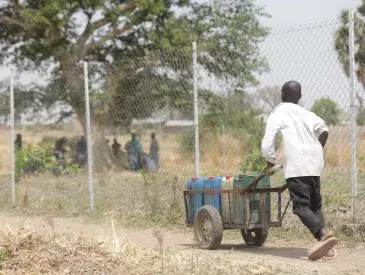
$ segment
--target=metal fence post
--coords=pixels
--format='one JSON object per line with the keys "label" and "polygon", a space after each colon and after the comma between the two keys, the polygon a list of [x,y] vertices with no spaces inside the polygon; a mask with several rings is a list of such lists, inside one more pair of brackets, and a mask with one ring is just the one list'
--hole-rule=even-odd
{"label": "metal fence post", "polygon": [[85,101],[85,114],[86,124],[87,146],[87,151],[88,173],[89,190],[90,202],[90,212],[93,213],[94,211],[94,204],[93,171],[93,167],[92,146],[91,128],[90,113],[89,91],[88,65],[88,63],[84,62],[84,79]]}
{"label": "metal fence post", "polygon": [[14,78],[15,77],[11,76],[10,81],[10,126],[11,146],[11,182],[12,198],[12,202],[14,205],[16,201],[15,184],[15,146],[14,142],[15,138],[15,129],[14,131],[15,126],[14,97]]}
{"label": "metal fence post", "polygon": [[223,171],[226,175],[228,173],[227,169],[226,160],[226,152],[224,136],[225,136],[225,125],[223,121],[221,128],[221,147],[222,153],[223,167]]}
{"label": "metal fence post", "polygon": [[355,69],[355,48],[354,15],[354,11],[350,9],[349,14],[349,56],[350,86],[351,110],[351,121],[350,125],[351,141],[351,175],[352,197],[352,214],[354,218],[356,211],[357,184],[357,126],[356,124],[357,108],[355,105],[355,100],[356,96],[355,91],[355,78],[356,74]]}
{"label": "metal fence post", "polygon": [[199,177],[200,171],[200,162],[199,141],[199,122],[198,101],[198,97],[197,76],[197,55],[196,42],[192,42],[193,60],[193,81],[194,101],[194,123],[195,143],[195,169],[196,177]]}

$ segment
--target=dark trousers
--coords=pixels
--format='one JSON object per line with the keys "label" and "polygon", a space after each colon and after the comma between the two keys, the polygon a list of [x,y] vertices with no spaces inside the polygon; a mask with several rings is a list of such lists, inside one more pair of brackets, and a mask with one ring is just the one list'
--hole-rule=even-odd
{"label": "dark trousers", "polygon": [[293,204],[293,213],[299,217],[302,222],[310,231],[317,240],[319,238],[318,234],[320,229],[324,228],[325,224],[324,216],[322,210],[322,197],[320,193],[320,177],[314,177],[311,176],[307,177],[300,177],[290,178],[286,179],[286,181]]}

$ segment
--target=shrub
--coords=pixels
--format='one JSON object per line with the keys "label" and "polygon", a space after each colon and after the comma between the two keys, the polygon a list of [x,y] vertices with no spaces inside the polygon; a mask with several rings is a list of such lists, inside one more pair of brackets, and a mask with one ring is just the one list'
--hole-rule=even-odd
{"label": "shrub", "polygon": [[50,169],[54,168],[56,164],[52,157],[53,155],[53,151],[51,147],[34,147],[30,145],[20,150],[16,150],[16,174],[19,175],[23,173],[27,174],[36,172],[40,173]]}
{"label": "shrub", "polygon": [[363,109],[360,109],[357,115],[356,120],[358,126],[364,126],[365,124],[365,108],[361,108]]}
{"label": "shrub", "polygon": [[16,180],[19,180],[20,177],[25,174],[36,173],[42,173],[46,171],[53,171],[56,175],[60,174],[62,169],[69,173],[75,174],[75,173],[79,172],[80,168],[78,165],[66,163],[66,167],[62,168],[57,162],[53,156],[53,149],[51,146],[37,147],[30,145],[28,146],[16,151]]}
{"label": "shrub", "polygon": [[323,97],[315,102],[311,110],[313,112],[318,116],[322,118],[327,124],[331,125],[335,125],[339,124],[339,119],[340,111],[337,105],[337,103],[328,97]]}
{"label": "shrub", "polygon": [[262,156],[261,151],[255,150],[253,153],[249,154],[245,161],[243,163],[241,167],[241,171],[244,173],[253,173],[260,172],[264,169],[266,165],[266,161],[265,160]]}

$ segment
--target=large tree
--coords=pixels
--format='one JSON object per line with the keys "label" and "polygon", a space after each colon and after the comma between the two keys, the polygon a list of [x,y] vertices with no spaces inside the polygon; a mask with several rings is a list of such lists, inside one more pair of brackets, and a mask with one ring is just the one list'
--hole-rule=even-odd
{"label": "large tree", "polygon": [[182,5],[181,1],[119,0],[83,0],[73,1],[51,0],[39,1],[29,0],[25,1],[11,0],[0,8],[0,40],[2,52],[1,62],[14,62],[20,70],[34,70],[56,64],[55,71],[61,72],[63,78],[53,82],[47,91],[32,92],[30,99],[35,96],[48,107],[60,100],[70,104],[79,117],[81,124],[83,120],[82,70],[75,68],[81,60],[106,61],[115,58],[121,59],[132,56],[136,57],[144,55],[144,50],[148,45],[148,36],[164,27],[165,22],[173,18],[172,5]]}
{"label": "large tree", "polygon": [[[143,117],[167,104],[182,111],[190,119],[193,115],[192,74],[192,59],[191,44],[196,39],[198,47],[198,53],[199,71],[219,79],[226,84],[221,89],[231,93],[243,92],[246,87],[257,84],[255,73],[259,73],[267,68],[264,58],[259,55],[258,46],[259,42],[263,40],[268,30],[260,25],[259,16],[267,16],[261,9],[255,6],[252,1],[243,1],[232,0],[228,1],[220,1],[213,14],[211,6],[194,3],[189,4],[190,12],[167,21],[163,29],[150,33],[149,38],[155,49],[161,49],[161,53],[151,52],[147,59],[141,58],[125,59],[118,61],[118,75],[112,75],[113,83],[118,82],[113,89],[115,101],[105,116],[118,118],[119,124],[121,119],[128,124],[132,117]],[[199,82],[206,85],[202,88],[207,90],[207,78]],[[157,73],[156,68],[165,68],[162,73]],[[175,72],[172,78],[170,72]],[[147,99],[148,104],[143,104]]]}
{"label": "large tree", "polygon": [[[221,1],[214,15],[210,5],[182,0],[77,0],[73,1],[53,0],[11,0],[0,7],[0,42],[3,54],[1,61],[14,63],[22,70],[36,69],[54,65],[53,76],[46,87],[35,85],[27,89],[27,99],[38,107],[49,107],[64,103],[73,108],[60,113],[59,120],[75,113],[84,127],[84,109],[83,78],[80,60],[94,61],[90,68],[92,109],[93,120],[101,125],[120,126],[128,126],[133,118],[147,117],[153,112],[168,104],[185,112],[189,117],[193,114],[191,42],[195,40],[198,44],[200,69],[228,83],[223,89],[242,94],[247,86],[258,84],[255,75],[267,68],[263,58],[259,55],[258,44],[267,35],[267,29],[261,26],[259,18],[267,15],[250,0],[229,0]],[[188,11],[177,16],[174,11],[180,6]]]}
{"label": "large tree", "polygon": [[[55,71],[62,73],[62,79],[53,82],[47,91],[32,92],[29,98],[43,104],[48,107],[58,101],[62,101],[72,106],[82,124],[83,118],[82,70],[73,68],[78,65],[80,60],[90,60],[96,62],[111,61],[118,69],[113,69],[96,66],[90,74],[103,73],[114,80],[113,85],[119,97],[137,92],[137,81],[140,88],[151,86],[166,91],[156,97],[162,103],[152,104],[159,108],[169,96],[167,91],[176,90],[190,90],[187,84],[191,84],[191,42],[197,39],[201,55],[199,61],[209,71],[219,77],[231,80],[232,88],[242,90],[249,85],[257,83],[254,74],[265,69],[265,63],[258,53],[258,44],[265,36],[268,31],[259,24],[259,17],[267,15],[250,0],[242,1],[233,0],[221,1],[214,16],[210,5],[191,3],[185,0],[163,0],[159,1],[145,0],[84,0],[72,1],[52,0],[36,1],[30,0],[24,1],[12,0],[0,8],[0,17],[3,24],[0,25],[0,42],[2,46],[2,62],[10,61],[16,63],[19,69],[36,69],[56,63]],[[134,96],[133,100],[140,102],[139,107],[125,115],[125,124],[130,123],[131,117],[145,116],[153,110],[148,106],[142,106],[141,101]],[[177,92],[168,100],[185,111],[190,98],[186,93]],[[156,67],[169,67],[180,74],[173,84],[167,74],[156,75]],[[184,7],[190,11],[177,18],[174,14],[173,7]],[[125,109],[125,100],[118,100],[114,111]],[[164,56],[156,55],[145,58],[153,50],[163,50]],[[186,46],[185,50],[175,51]]]}
{"label": "large tree", "polygon": [[205,68],[216,76],[222,78],[228,82],[232,92],[237,93],[243,92],[247,87],[256,85],[258,82],[255,75],[267,70],[268,66],[265,61],[264,57],[260,55],[258,47],[260,42],[262,42],[268,33],[268,29],[263,27],[260,23],[259,18],[269,16],[261,8],[256,6],[254,1],[248,0],[244,1],[238,0],[222,0],[217,2],[214,15],[210,6],[204,6],[204,8],[195,5],[194,8],[195,19],[191,20],[194,29],[198,36],[198,49],[200,52],[200,62]]}
{"label": "large tree", "polygon": [[[124,56],[137,55],[141,49],[141,44],[138,40],[146,36],[149,29],[158,29],[163,27],[164,21],[169,19],[172,15],[170,8],[174,3],[171,1],[127,0],[78,0],[74,1],[48,0],[41,1],[35,0],[20,1],[16,0],[9,0],[7,4],[1,7],[0,14],[2,22],[0,39],[3,45],[2,50],[13,57],[13,61],[21,68],[36,67],[43,63],[50,62],[59,63],[59,68],[64,71],[72,68],[81,60],[106,61],[109,54],[113,54],[114,49],[123,48],[118,54],[124,54]],[[145,26],[147,22],[151,24],[148,28]],[[7,56],[3,53],[2,58]],[[178,0],[176,4],[181,4]]]}

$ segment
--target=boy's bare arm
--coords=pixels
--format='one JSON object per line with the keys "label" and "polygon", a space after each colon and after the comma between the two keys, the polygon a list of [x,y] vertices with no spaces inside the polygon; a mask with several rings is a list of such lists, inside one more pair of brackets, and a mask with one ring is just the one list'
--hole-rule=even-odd
{"label": "boy's bare arm", "polygon": [[322,146],[324,148],[328,138],[329,132],[326,131],[322,133],[319,137],[319,139],[318,139]]}

